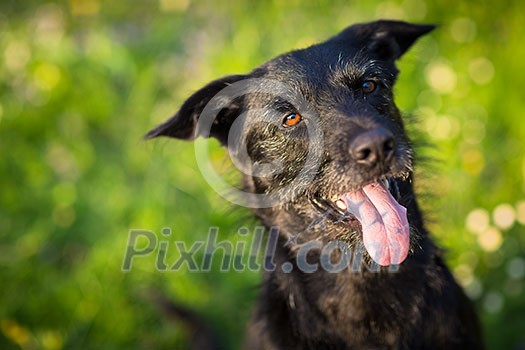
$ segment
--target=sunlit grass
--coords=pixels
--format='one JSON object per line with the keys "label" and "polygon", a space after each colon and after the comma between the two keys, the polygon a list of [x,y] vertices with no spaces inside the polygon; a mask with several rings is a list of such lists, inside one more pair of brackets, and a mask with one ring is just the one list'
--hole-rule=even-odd
{"label": "sunlit grass", "polygon": [[[210,226],[220,227],[220,238],[238,240],[241,225],[254,226],[246,209],[234,209],[208,186],[197,168],[192,143],[162,141],[144,142],[141,137],[151,128],[171,115],[191,92],[213,79],[228,74],[246,72],[275,55],[325,39],[351,23],[385,17],[440,24],[438,30],[422,40],[399,63],[401,74],[395,91],[399,107],[418,118],[420,135],[435,146],[424,153],[434,159],[424,179],[417,179],[425,193],[433,196],[423,201],[435,237],[445,248],[454,274],[480,308],[490,348],[507,349],[525,345],[524,330],[525,220],[525,173],[523,108],[524,59],[522,4],[516,1],[493,3],[409,0],[352,2],[338,1],[201,2],[172,0],[123,2],[73,0],[51,3],[37,1],[0,3],[0,301],[0,349],[66,348],[99,349],[184,347],[185,335],[181,327],[166,320],[147,300],[148,290],[157,289],[203,314],[221,334],[229,349],[238,347],[260,275],[253,272],[206,273],[160,272],[155,269],[156,254],[138,259],[130,273],[120,271],[130,229],[146,229],[162,240],[161,228],[170,227],[173,233],[166,239],[190,242],[204,239]],[[213,148],[217,167],[222,169],[221,152]],[[167,261],[177,260],[176,251],[168,251]]]}

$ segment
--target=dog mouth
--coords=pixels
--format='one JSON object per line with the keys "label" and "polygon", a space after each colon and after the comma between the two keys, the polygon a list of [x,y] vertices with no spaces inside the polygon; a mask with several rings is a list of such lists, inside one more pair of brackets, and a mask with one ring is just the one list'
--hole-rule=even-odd
{"label": "dog mouth", "polygon": [[339,221],[344,221],[351,223],[357,220],[360,224],[364,246],[367,252],[374,261],[382,266],[396,265],[402,263],[407,257],[410,244],[409,226],[406,208],[399,204],[399,190],[395,179],[389,178],[372,182],[356,190],[338,196],[332,201],[324,200],[324,204],[334,210]]}

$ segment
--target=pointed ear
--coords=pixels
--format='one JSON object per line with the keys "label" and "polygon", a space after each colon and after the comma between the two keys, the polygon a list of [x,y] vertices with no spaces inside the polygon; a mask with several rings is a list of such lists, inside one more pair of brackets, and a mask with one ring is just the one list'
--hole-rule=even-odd
{"label": "pointed ear", "polygon": [[343,31],[338,37],[342,35],[347,36],[349,35],[361,45],[369,52],[377,58],[385,61],[398,59],[414,44],[417,39],[435,29],[435,25],[427,25],[413,24],[400,21],[381,20],[373,22],[354,25]]}
{"label": "pointed ear", "polygon": [[[164,136],[187,140],[193,140],[198,136],[197,123],[201,113],[206,106],[215,95],[228,86],[236,82],[248,78],[244,75],[231,75],[211,82],[190,96],[183,104],[178,112],[170,119],[148,132],[145,136],[146,139],[152,139],[160,136]],[[218,111],[216,118],[210,131],[210,136],[216,137],[222,142],[227,139],[229,128],[242,108],[238,101],[233,101]]]}

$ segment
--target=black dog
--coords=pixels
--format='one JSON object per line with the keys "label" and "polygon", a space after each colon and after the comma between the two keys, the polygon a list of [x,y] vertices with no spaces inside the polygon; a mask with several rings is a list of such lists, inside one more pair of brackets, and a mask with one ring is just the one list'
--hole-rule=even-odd
{"label": "black dog", "polygon": [[[323,43],[282,55],[260,66],[249,74],[229,76],[212,82],[191,96],[174,117],[148,133],[147,138],[166,136],[189,140],[201,135],[215,137],[226,147],[244,170],[245,205],[250,206],[265,226],[279,228],[279,240],[274,258],[277,268],[273,271],[267,271],[245,345],[247,349],[483,349],[477,318],[469,301],[444,264],[441,251],[433,244],[424,226],[412,186],[413,152],[399,111],[394,103],[392,89],[398,73],[394,62],[421,36],[435,27],[394,21],[378,21],[370,23],[353,25]],[[340,263],[345,262],[347,268],[329,270]]]}

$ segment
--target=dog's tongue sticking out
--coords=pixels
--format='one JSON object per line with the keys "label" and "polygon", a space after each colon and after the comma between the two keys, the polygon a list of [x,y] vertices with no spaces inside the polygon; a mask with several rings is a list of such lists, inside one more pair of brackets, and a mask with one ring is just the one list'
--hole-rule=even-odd
{"label": "dog's tongue sticking out", "polygon": [[402,263],[407,258],[409,247],[409,227],[406,208],[400,205],[392,196],[385,186],[377,182],[368,185],[357,191],[345,194],[342,198],[346,204],[348,211],[352,214],[360,221],[362,228],[364,245],[368,253],[374,261],[380,265],[385,266]]}

